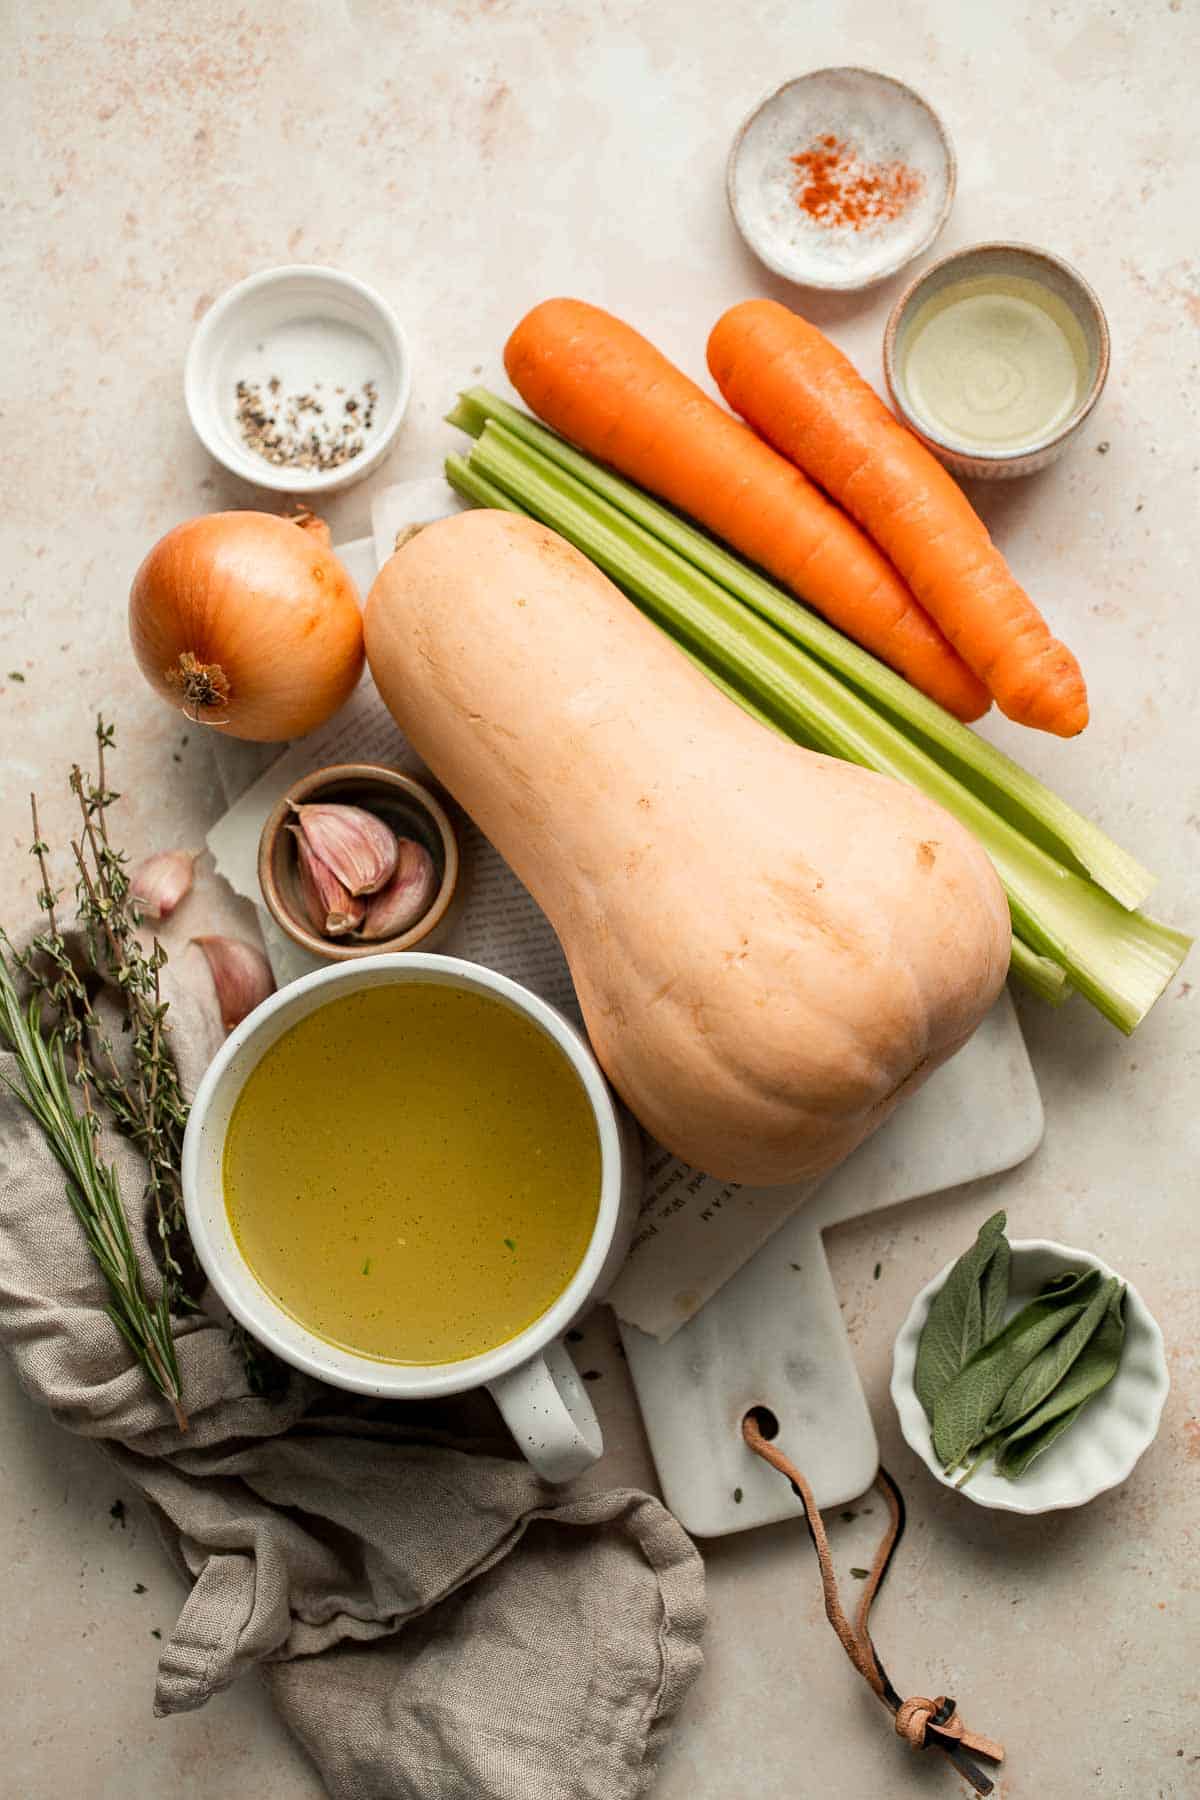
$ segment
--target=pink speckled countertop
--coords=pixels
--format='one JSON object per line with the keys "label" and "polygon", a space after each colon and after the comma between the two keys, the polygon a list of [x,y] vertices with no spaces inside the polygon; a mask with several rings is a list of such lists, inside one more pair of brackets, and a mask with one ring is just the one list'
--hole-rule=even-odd
{"label": "pink speckled countertop", "polygon": [[[965,6],[954,0],[700,7],[682,0],[486,0],[169,6],[161,0],[30,1],[9,11],[3,67],[6,509],[0,700],[5,921],[31,896],[25,795],[37,783],[51,836],[65,824],[64,766],[86,752],[95,708],[116,716],[131,849],[200,842],[220,803],[209,745],[159,706],[130,665],[123,618],[129,575],[154,537],[190,512],[256,500],[210,464],[188,429],[181,370],[191,327],[222,288],[253,269],[292,259],[336,263],[380,286],[400,309],[416,353],[413,409],[379,483],[430,472],[448,441],[439,416],[529,303],[572,291],[622,311],[698,375],[707,329],[722,307],[752,292],[786,293],[751,261],[729,223],[722,191],[725,148],[744,111],[784,75],[831,62],[867,62],[913,82],[943,113],[959,152],[959,198],[939,249],[1005,235],[1043,244],[1079,264],[1106,302],[1115,344],[1110,388],[1076,449],[1046,475],[978,496],[997,537],[1088,671],[1094,723],[1077,744],[1020,736],[1020,754],[1161,873],[1160,913],[1197,926],[1199,613],[1196,604],[1198,262],[1194,130],[1200,18],[1191,0]],[[1046,1142],[1031,1164],[974,1192],[911,1205],[832,1234],[831,1258],[889,1465],[909,1493],[912,1534],[876,1616],[881,1651],[906,1691],[956,1693],[968,1718],[1008,1743],[1001,1798],[1200,1795],[1196,1208],[1200,977],[1188,969],[1132,1043],[1076,1003],[1059,1015],[1020,1003],[1047,1110]],[[150,1719],[156,1640],[181,1598],[141,1511],[109,1515],[119,1491],[95,1453],[39,1417],[0,1367],[0,1536],[4,1570],[0,1791],[21,1800],[70,1791],[88,1800],[316,1796],[317,1779],[249,1683],[190,1718]],[[1125,1487],[1080,1512],[1034,1521],[983,1513],[930,1483],[899,1440],[885,1390],[890,1344],[912,1295],[982,1214],[1004,1203],[1013,1231],[1092,1246],[1136,1282],[1167,1332],[1174,1386],[1159,1439]],[[686,1707],[655,1794],[666,1800],[964,1793],[951,1772],[904,1752],[826,1630],[804,1532],[785,1525],[713,1547],[707,1669]],[[652,1479],[604,1320],[587,1333],[611,1443],[604,1479]],[[810,309],[873,376],[892,285]],[[366,530],[369,492],[359,487],[328,508],[336,537]],[[839,1566],[866,1561],[866,1522],[834,1526]],[[193,921],[237,914],[207,879],[190,905]]]}

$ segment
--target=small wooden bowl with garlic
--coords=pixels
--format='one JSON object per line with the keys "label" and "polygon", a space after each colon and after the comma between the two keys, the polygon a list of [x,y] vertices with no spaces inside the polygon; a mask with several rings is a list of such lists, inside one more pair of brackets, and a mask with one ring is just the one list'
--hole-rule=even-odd
{"label": "small wooden bowl with garlic", "polygon": [[326,766],[298,780],[268,815],[259,842],[258,877],[265,905],[282,930],[309,953],[335,962],[429,946],[446,924],[458,883],[459,853],[455,830],[443,806],[429,789],[411,777],[382,765],[356,763]]}

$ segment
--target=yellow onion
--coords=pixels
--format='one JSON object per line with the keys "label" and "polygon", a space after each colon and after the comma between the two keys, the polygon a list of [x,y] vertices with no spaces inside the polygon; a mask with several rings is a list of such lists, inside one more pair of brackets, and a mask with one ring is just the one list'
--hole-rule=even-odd
{"label": "yellow onion", "polygon": [[130,597],[129,632],[139,666],[156,691],[193,721],[247,740],[274,742],[304,735],[325,721],[346,700],[359,678],[363,660],[361,617],[355,585],[329,547],[328,527],[308,514],[293,520],[256,512],[228,512],[202,516],[173,528],[149,553],[135,576]]}

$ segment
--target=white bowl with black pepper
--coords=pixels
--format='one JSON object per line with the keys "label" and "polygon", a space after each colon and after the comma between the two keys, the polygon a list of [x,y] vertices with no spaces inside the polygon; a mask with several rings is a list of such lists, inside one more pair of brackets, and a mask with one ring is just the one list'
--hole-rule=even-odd
{"label": "white bowl with black pepper", "polygon": [[372,287],[344,271],[313,265],[291,265],[255,273],[224,293],[201,319],[189,348],[185,373],[185,398],[192,425],[210,455],[230,472],[260,487],[305,498],[342,490],[376,469],[390,450],[407,408],[412,377],[407,340],[393,309]]}

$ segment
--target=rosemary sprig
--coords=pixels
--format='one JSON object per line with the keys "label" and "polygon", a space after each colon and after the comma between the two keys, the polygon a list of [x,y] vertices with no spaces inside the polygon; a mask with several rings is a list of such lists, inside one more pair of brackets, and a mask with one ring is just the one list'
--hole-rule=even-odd
{"label": "rosemary sprig", "polygon": [[[188,1111],[172,1050],[160,975],[168,956],[156,936],[147,948],[139,934],[140,919],[123,854],[112,846],[106,813],[120,795],[107,784],[106,753],[114,745],[114,728],[97,718],[95,779],[74,764],[68,782],[79,808],[80,828],[71,845],[83,955],[74,954],[58,923],[59,892],[52,884],[36,796],[31,796],[34,856],[39,874],[37,901],[46,923],[21,952],[0,929],[0,1039],[16,1054],[21,1083],[8,1085],[39,1123],[67,1179],[68,1196],[113,1296],[109,1312],[156,1387],[172,1402],[181,1429],[187,1429],[170,1321],[202,1290],[205,1281],[186,1230],[180,1170]],[[101,1111],[139,1151],[148,1170],[143,1197],[148,1228],[155,1233],[161,1286],[156,1302],[145,1292],[115,1169],[98,1158],[97,1139]],[[235,1327],[252,1393],[274,1395],[287,1383],[281,1367],[268,1352]],[[97,976],[118,992],[123,1012],[120,1056],[105,1016],[92,1000]],[[23,1008],[12,971],[24,975],[33,997]],[[82,1111],[71,1104],[71,1085],[80,1090]]]}
{"label": "rosemary sprig", "polygon": [[113,728],[99,718],[96,729],[98,762],[95,782],[74,764],[68,781],[81,809],[81,832],[71,845],[76,871],[76,897],[89,965],[118,989],[125,1006],[124,1032],[129,1035],[124,1067],[59,928],[55,908],[60,895],[51,884],[35,795],[31,797],[34,838],[32,849],[41,874],[37,902],[48,918],[46,928],[15,961],[55,1011],[65,1043],[74,1049],[77,1079],[86,1067],[92,1086],[119,1130],[136,1144],[147,1164],[145,1197],[157,1231],[162,1268],[180,1286],[171,1303],[188,1304],[186,1289],[198,1274],[184,1225],[179,1171],[187,1113],[168,1039],[159,975],[167,956],[156,937],[147,950],[136,933],[139,920],[122,854],[109,841],[106,811],[120,796],[106,785],[105,752],[114,742]]}
{"label": "rosemary sprig", "polygon": [[22,1007],[5,955],[0,951],[0,1036],[16,1058],[18,1080],[3,1077],[6,1085],[37,1122],[66,1179],[66,1193],[112,1296],[107,1312],[156,1387],[171,1403],[181,1432],[188,1427],[182,1401],[180,1374],[172,1335],[168,1282],[164,1279],[157,1302],[147,1295],[126,1219],[117,1172],[99,1157],[97,1121],[85,1062],[79,1062],[83,1112],[73,1106],[61,1029],[43,1036],[40,997],[36,994]]}
{"label": "rosemary sprig", "polygon": [[[156,937],[148,951],[137,935],[138,918],[122,856],[110,843],[105,812],[119,796],[107,786],[105,754],[114,742],[114,731],[101,717],[96,724],[97,774],[93,781],[75,764],[68,781],[80,807],[81,830],[72,844],[79,915],[90,968],[113,984],[123,1001],[127,1052],[121,1057],[58,923],[59,891],[52,886],[36,796],[31,796],[34,856],[40,876],[37,901],[46,923],[22,953],[0,931],[0,1036],[17,1057],[19,1084],[7,1084],[38,1122],[66,1177],[68,1197],[113,1296],[109,1314],[186,1429],[170,1316],[190,1304],[184,1284],[196,1268],[183,1220],[180,1162],[187,1111],[167,1036],[159,973],[167,958]],[[99,1107],[139,1149],[148,1168],[144,1199],[158,1231],[161,1286],[157,1302],[148,1298],[138,1265],[115,1169],[100,1159],[97,1146]],[[23,1008],[7,958],[27,977],[33,996]],[[68,1055],[81,1099],[81,1112],[71,1102]],[[48,1033],[42,1027],[46,1007],[54,1020]]]}

